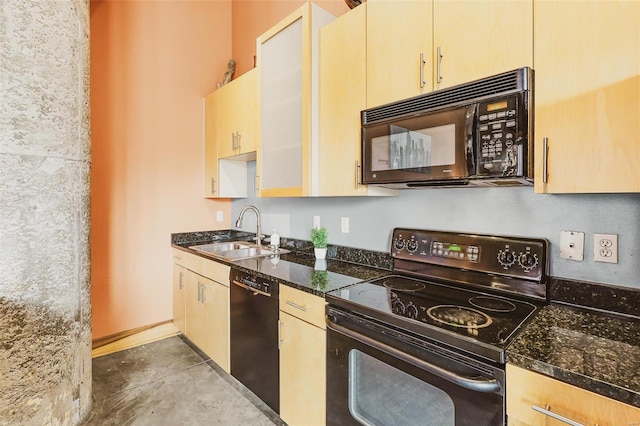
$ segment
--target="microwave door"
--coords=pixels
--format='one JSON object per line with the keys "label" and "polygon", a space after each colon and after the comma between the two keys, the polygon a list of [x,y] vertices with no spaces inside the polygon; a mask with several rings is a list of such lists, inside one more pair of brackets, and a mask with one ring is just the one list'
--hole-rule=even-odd
{"label": "microwave door", "polygon": [[415,183],[458,179],[468,177],[467,156],[467,107],[426,114],[401,120],[372,125],[363,128],[363,183],[376,184]]}

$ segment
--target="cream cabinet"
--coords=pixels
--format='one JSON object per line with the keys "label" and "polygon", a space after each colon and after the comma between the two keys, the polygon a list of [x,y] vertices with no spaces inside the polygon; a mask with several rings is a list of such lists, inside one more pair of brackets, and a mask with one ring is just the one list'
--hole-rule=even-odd
{"label": "cream cabinet", "polygon": [[[188,253],[174,248],[174,323],[189,339],[222,368],[228,373],[230,369],[229,346],[229,302],[230,298],[229,281],[229,267],[223,264]],[[180,329],[180,323],[185,325]]]}
{"label": "cream cabinet", "polygon": [[217,114],[216,103],[217,98],[215,92],[205,97],[205,135],[204,158],[204,196],[207,198],[214,198],[219,196],[218,158],[217,145],[217,125],[218,121],[216,117]]}
{"label": "cream cabinet", "polygon": [[344,196],[395,195],[397,191],[361,185],[361,130],[360,111],[366,108],[366,12],[367,4],[363,3],[355,9],[331,22],[320,30],[320,70],[319,74],[320,106],[319,183],[319,196]]}
{"label": "cream cabinet", "polygon": [[367,4],[367,106],[372,107],[478,79],[525,66],[533,66],[533,9],[532,0],[507,1],[497,0],[464,0],[452,2],[447,0],[417,0],[413,1],[369,0]]}
{"label": "cream cabinet", "polygon": [[[547,426],[573,424],[608,426],[633,425],[640,424],[640,409],[596,394],[522,368],[507,363],[506,371],[507,383],[506,393],[508,425],[513,426]],[[557,417],[574,422],[561,421]]]}
{"label": "cream cabinet", "polygon": [[257,70],[253,69],[210,94],[205,99],[204,191],[205,197],[210,198],[242,198],[247,197],[247,162],[255,160],[257,139],[257,105],[256,84]]}
{"label": "cream cabinet", "polygon": [[502,0],[461,0],[457,1],[441,0],[433,0],[433,86],[434,90],[442,89],[526,66],[533,67],[533,0],[506,1]]}
{"label": "cream cabinet", "polygon": [[534,1],[535,29],[534,51],[535,77],[535,191],[539,193],[593,193],[640,192],[640,70],[640,1],[592,1],[576,3],[570,2]]}
{"label": "cream cabinet", "polygon": [[[433,49],[432,32],[432,0],[405,1],[383,0],[367,0],[366,42],[366,75],[361,76],[365,79],[367,86],[366,101],[367,107],[373,107],[428,92],[432,90],[432,72],[431,53]],[[350,70],[344,69],[347,74]]]}
{"label": "cream cabinet", "polygon": [[184,334],[186,330],[185,326],[186,324],[186,288],[187,270],[183,267],[177,264],[174,264],[173,275],[173,322],[176,328],[177,328]]}
{"label": "cream cabinet", "polygon": [[257,152],[256,193],[264,197],[317,195],[318,95],[318,30],[335,17],[312,3],[306,3],[263,34],[257,40],[258,85],[260,141]]}
{"label": "cream cabinet", "polygon": [[257,141],[257,98],[256,94],[257,70],[254,68],[227,84],[218,89],[216,93],[220,107],[218,111],[219,123],[217,136],[218,154],[219,159],[256,151]]}
{"label": "cream cabinet", "polygon": [[279,303],[280,307],[279,318],[280,382],[280,416],[289,426],[301,426],[326,425],[326,333],[324,317],[325,303],[323,298],[285,286],[280,286]]}

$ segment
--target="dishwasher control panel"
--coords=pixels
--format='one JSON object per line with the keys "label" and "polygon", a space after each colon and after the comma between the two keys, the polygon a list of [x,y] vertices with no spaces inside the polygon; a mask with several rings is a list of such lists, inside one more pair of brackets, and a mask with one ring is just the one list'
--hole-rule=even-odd
{"label": "dishwasher control panel", "polygon": [[272,288],[275,284],[267,279],[261,277],[237,270],[231,268],[230,275],[230,280],[232,284],[240,285],[248,290],[254,290],[261,293],[261,294],[271,296]]}

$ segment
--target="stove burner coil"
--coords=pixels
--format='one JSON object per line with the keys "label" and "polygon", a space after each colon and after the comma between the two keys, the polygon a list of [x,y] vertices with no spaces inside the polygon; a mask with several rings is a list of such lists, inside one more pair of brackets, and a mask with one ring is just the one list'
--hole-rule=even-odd
{"label": "stove burner coil", "polygon": [[421,283],[417,281],[402,279],[404,280],[392,279],[388,280],[383,280],[383,286],[391,290],[402,291],[409,291],[413,292],[422,290],[426,287],[425,284]]}
{"label": "stove burner coil", "polygon": [[516,310],[516,306],[509,301],[503,299],[486,296],[476,296],[472,297],[468,300],[471,305],[477,308],[483,309],[488,311],[502,313],[507,313],[512,312]]}
{"label": "stove burner coil", "polygon": [[455,327],[469,329],[478,329],[486,327],[492,324],[492,319],[486,314],[475,309],[471,308],[453,305],[439,305],[429,308],[426,312],[428,317],[438,322]]}

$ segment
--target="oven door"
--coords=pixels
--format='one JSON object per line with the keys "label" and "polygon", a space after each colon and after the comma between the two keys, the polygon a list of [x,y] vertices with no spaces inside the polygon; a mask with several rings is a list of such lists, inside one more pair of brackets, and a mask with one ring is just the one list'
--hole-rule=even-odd
{"label": "oven door", "polygon": [[419,186],[446,182],[463,184],[469,176],[475,174],[473,138],[473,125],[476,108],[475,104],[426,113],[400,119],[364,124],[362,131],[362,146],[363,184],[404,184],[408,186]]}
{"label": "oven door", "polygon": [[327,312],[327,425],[395,425],[453,426],[472,425],[505,425],[504,369],[485,364],[448,350],[357,316],[328,307]]}

